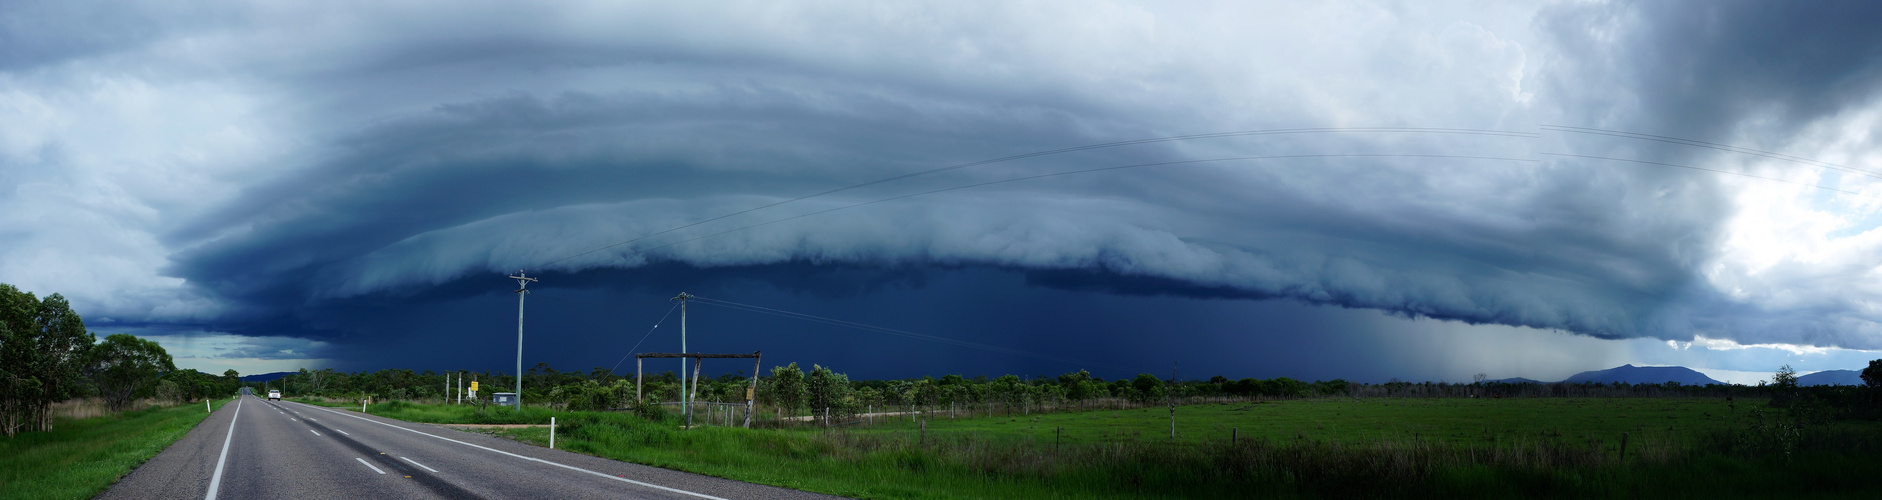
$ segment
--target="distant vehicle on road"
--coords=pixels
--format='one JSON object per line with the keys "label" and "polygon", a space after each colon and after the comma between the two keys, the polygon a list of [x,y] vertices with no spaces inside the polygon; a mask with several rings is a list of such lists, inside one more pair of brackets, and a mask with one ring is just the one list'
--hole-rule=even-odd
{"label": "distant vehicle on road", "polygon": [[278,390],[270,390],[268,393],[268,400],[281,400],[281,392]]}

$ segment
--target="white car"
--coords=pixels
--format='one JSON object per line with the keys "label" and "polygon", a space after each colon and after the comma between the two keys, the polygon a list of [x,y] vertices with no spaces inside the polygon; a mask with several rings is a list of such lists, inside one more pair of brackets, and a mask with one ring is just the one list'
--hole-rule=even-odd
{"label": "white car", "polygon": [[268,393],[268,400],[281,400],[281,392],[278,390],[270,390]]}

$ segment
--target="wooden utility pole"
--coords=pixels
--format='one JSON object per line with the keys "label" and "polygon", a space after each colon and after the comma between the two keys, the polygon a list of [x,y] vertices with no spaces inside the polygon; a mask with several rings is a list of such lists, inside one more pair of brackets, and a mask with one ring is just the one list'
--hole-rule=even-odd
{"label": "wooden utility pole", "polygon": [[517,280],[519,288],[513,292],[519,294],[518,337],[516,360],[515,399],[516,411],[520,411],[522,406],[521,399],[521,386],[522,372],[521,354],[523,341],[524,300],[528,293],[526,289],[527,283],[539,281],[535,278],[529,278],[520,269],[518,275],[508,277]]}

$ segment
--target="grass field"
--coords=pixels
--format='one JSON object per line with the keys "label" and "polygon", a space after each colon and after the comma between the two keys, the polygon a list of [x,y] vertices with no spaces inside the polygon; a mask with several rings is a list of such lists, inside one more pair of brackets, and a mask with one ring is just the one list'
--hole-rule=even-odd
{"label": "grass field", "polygon": [[[1426,440],[1458,445],[1489,445],[1513,441],[1608,441],[1617,448],[1621,433],[1629,433],[1631,442],[1680,439],[1713,431],[1732,429],[1748,416],[1751,407],[1718,399],[1661,398],[1591,399],[1361,399],[1329,398],[1181,406],[1176,411],[1176,441],[1197,443],[1230,441],[1232,432],[1241,439],[1298,440],[1362,444],[1396,440]],[[1109,443],[1124,440],[1169,440],[1171,416],[1168,406],[1049,414],[980,416],[950,419],[944,414],[928,423],[929,432],[941,435],[964,432],[992,439],[1051,444],[1056,438],[1065,443]],[[909,417],[879,417],[856,432],[907,432],[917,426]]]}
{"label": "grass field", "polygon": [[[1770,452],[1775,434],[1752,432],[1755,423],[1776,420],[1762,402],[1675,398],[1373,399],[1320,399],[1184,406],[1177,409],[1177,439],[1170,439],[1168,407],[948,419],[943,412],[922,430],[905,415],[831,429],[812,426],[759,429],[704,427],[682,431],[673,417],[656,422],[625,413],[495,409],[391,403],[370,406],[371,413],[413,421],[444,423],[546,423],[551,415],[559,418],[558,448],[627,461],[747,481],[864,498],[1145,498],[1351,496],[1531,497],[1703,497],[1788,496],[1875,498],[1881,485],[1867,479],[1882,457],[1882,431],[1875,422],[1834,422],[1784,437],[1788,453]],[[539,445],[547,444],[548,429],[526,428],[490,432]],[[1627,459],[1618,456],[1621,433],[1630,435]],[[1238,429],[1239,438],[1231,445],[1229,429]]]}
{"label": "grass field", "polygon": [[[0,499],[81,499],[96,496],[122,476],[160,452],[185,435],[208,415],[200,402],[163,408],[152,408],[87,419],[56,419],[51,431],[22,433],[10,438],[0,438]],[[219,400],[213,403],[217,409],[230,400]]]}

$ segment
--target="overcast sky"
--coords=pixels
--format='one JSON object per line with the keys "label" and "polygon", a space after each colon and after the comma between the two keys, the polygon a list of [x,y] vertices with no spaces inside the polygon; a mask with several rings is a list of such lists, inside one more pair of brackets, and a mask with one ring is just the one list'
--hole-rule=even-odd
{"label": "overcast sky", "polygon": [[577,370],[613,366],[630,352],[679,351],[678,312],[657,328],[677,293],[879,327],[854,329],[699,301],[688,307],[688,351],[765,352],[767,362],[821,363],[860,378],[1090,371],[1110,378],[1179,366],[1187,376],[1466,380],[1474,373],[1551,380],[1626,363],[1683,365],[1750,384],[1787,362],[1801,371],[1857,368],[1882,354],[1882,181],[1882,4],[1874,2],[1076,2],[429,2],[251,3],[11,1],[0,7],[0,282],[68,297],[94,331],[154,337],[190,368],[256,373],[309,367],[511,370],[515,359],[515,271],[542,277],[528,297],[524,362]]}

